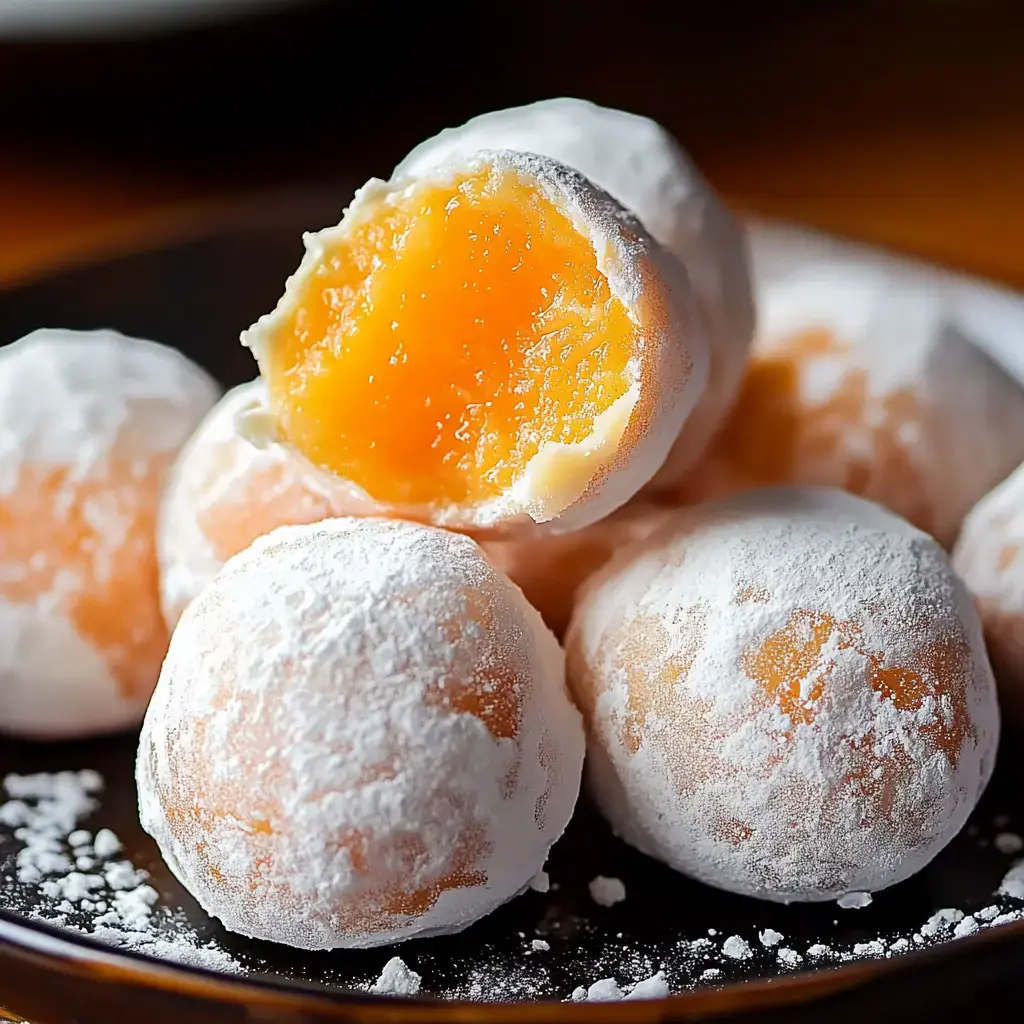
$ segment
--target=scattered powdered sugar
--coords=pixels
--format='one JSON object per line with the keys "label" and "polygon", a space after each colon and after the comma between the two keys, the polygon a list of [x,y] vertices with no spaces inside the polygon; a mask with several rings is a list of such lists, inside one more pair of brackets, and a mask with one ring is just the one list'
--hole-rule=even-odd
{"label": "scattered powdered sugar", "polygon": [[777,955],[778,961],[783,965],[791,967],[800,965],[804,959],[799,953],[792,949],[787,947],[778,948]]}
{"label": "scattered powdered sugar", "polygon": [[624,883],[618,878],[598,875],[589,882],[590,895],[594,902],[603,907],[609,907],[626,900],[626,891]]}
{"label": "scattered powdered sugar", "polygon": [[844,909],[860,909],[869,906],[872,902],[872,897],[870,893],[864,892],[853,892],[842,895],[837,901],[837,904]]}
{"label": "scattered powdered sugar", "polygon": [[753,955],[753,951],[749,943],[738,935],[732,935],[725,940],[722,947],[722,951],[724,955],[732,959],[741,960],[750,959]]}
{"label": "scattered powdered sugar", "polygon": [[864,943],[858,943],[854,945],[853,950],[854,955],[863,957],[884,955],[886,948],[885,943],[879,939],[875,939]]}
{"label": "scattered powdered sugar", "polygon": [[[121,841],[111,830],[102,828],[95,834],[78,827],[79,822],[99,809],[98,796],[104,785],[99,773],[89,770],[7,776],[2,783],[9,799],[0,806],[0,823],[13,830],[14,838],[21,846],[7,875],[6,894],[9,906],[26,914],[109,943],[181,963],[234,973],[244,970],[227,952],[201,942],[190,925],[167,912],[156,914],[160,894],[148,883],[149,875],[127,861],[111,859],[123,850]],[[25,892],[12,884],[33,889],[39,896],[33,906],[22,906]],[[78,862],[89,859],[97,869],[88,873],[78,870]],[[68,920],[73,915],[84,923],[78,925]]]}
{"label": "scattered powdered sugar", "polygon": [[573,1002],[605,1002],[627,1000],[661,999],[668,995],[670,990],[662,970],[651,976],[623,989],[614,978],[609,977],[598,980],[586,988],[579,986],[572,993],[569,999]]}
{"label": "scattered powdered sugar", "polygon": [[668,995],[670,990],[663,971],[660,971],[650,977],[638,982],[631,988],[626,996],[626,1000],[659,999]]}
{"label": "scattered powdered sugar", "polygon": [[967,915],[963,917],[955,926],[953,930],[954,937],[958,938],[974,934],[980,930],[980,926],[975,917]]}
{"label": "scattered powdered sugar", "polygon": [[933,913],[920,929],[920,935],[927,937],[933,937],[949,930],[964,917],[963,911],[955,908],[944,908]]}
{"label": "scattered powdered sugar", "polygon": [[369,991],[375,994],[394,996],[414,996],[420,991],[422,979],[420,975],[410,969],[400,957],[394,956],[386,963],[380,975]]}

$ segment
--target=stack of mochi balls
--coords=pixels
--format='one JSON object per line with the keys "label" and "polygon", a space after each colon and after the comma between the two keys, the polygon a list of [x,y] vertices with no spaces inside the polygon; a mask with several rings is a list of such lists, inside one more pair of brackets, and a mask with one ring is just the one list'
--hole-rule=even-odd
{"label": "stack of mochi balls", "polygon": [[204,372],[165,347],[107,332],[39,331],[0,351],[0,725],[9,733],[56,740],[143,725],[136,765],[141,819],[174,874],[229,930],[309,949],[372,946],[464,928],[531,886],[572,815],[585,773],[590,795],[622,840],[705,884],[770,901],[824,901],[892,886],[924,867],[962,827],[994,770],[1000,717],[984,632],[987,628],[1009,708],[1024,701],[1024,468],[1024,391],[962,328],[943,289],[892,263],[831,251],[762,277],[742,230],[666,131],[648,119],[566,98],[484,115],[419,145],[385,181],[373,179],[356,193],[338,225],[305,236],[305,255],[275,308],[243,334],[260,376],[221,397]]}

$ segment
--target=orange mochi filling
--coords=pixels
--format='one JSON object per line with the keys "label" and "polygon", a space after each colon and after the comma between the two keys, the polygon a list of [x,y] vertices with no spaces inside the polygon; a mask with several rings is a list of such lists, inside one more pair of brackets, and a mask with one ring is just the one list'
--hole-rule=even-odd
{"label": "orange mochi filling", "polygon": [[262,363],[280,436],[317,466],[350,481],[376,501],[397,506],[482,505],[506,495],[545,444],[575,445],[593,435],[598,418],[631,390],[631,359],[640,345],[639,330],[599,267],[593,243],[526,173],[487,165],[440,182],[423,182],[389,195],[353,226],[319,236],[324,248],[311,273],[300,283],[288,313],[270,333]]}

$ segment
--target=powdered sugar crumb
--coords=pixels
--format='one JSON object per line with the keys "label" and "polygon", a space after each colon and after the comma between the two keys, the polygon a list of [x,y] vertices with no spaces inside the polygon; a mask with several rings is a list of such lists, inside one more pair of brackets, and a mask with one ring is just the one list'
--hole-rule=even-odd
{"label": "powdered sugar crumb", "polygon": [[550,950],[550,945],[547,941],[540,939],[532,939],[531,946],[532,950],[542,952]]}
{"label": "powdered sugar crumb", "polygon": [[732,959],[741,960],[749,959],[753,956],[753,952],[748,942],[736,934],[727,938],[724,942],[722,947],[722,951],[724,955]]}
{"label": "powdered sugar crumb", "polygon": [[764,947],[773,947],[778,945],[784,938],[783,934],[771,928],[767,928],[759,933],[759,940]]}
{"label": "powdered sugar crumb", "polygon": [[860,909],[869,906],[872,902],[872,897],[870,893],[864,892],[850,892],[842,896],[836,901],[839,906],[844,909]]}
{"label": "powdered sugar crumb", "polygon": [[624,993],[616,981],[612,978],[606,978],[593,983],[587,991],[586,1001],[593,1002],[616,1001],[624,998]]}
{"label": "powdered sugar crumb", "polygon": [[796,966],[802,963],[804,958],[796,951],[787,947],[783,947],[777,950],[777,958],[779,962],[786,966]]}
{"label": "powdered sugar crumb", "polygon": [[953,908],[944,908],[934,913],[925,923],[920,930],[921,935],[925,937],[933,937],[951,928],[964,918],[964,913],[960,910]]}
{"label": "powdered sugar crumb", "polygon": [[550,877],[547,871],[542,869],[531,879],[530,884],[531,889],[540,893],[546,893],[550,891],[551,887]]}
{"label": "powdered sugar crumb", "polygon": [[880,939],[876,939],[863,943],[858,943],[854,945],[853,952],[855,956],[879,956],[884,954],[886,948],[884,943]]}
{"label": "powdered sugar crumb", "polygon": [[96,858],[105,859],[112,857],[122,849],[122,843],[115,833],[109,829],[103,828],[98,831],[93,842],[93,847]]}
{"label": "powdered sugar crumb", "polygon": [[646,979],[637,982],[629,991],[625,998],[629,1000],[658,999],[666,997],[670,991],[664,972],[660,971]]}
{"label": "powdered sugar crumb", "polygon": [[376,982],[371,986],[370,991],[375,994],[395,996],[412,996],[419,993],[422,980],[420,975],[409,968],[401,958],[396,956],[391,958],[385,965]]}
{"label": "powdered sugar crumb", "polygon": [[597,875],[589,884],[590,895],[594,902],[603,907],[609,907],[626,900],[626,888],[619,878]]}

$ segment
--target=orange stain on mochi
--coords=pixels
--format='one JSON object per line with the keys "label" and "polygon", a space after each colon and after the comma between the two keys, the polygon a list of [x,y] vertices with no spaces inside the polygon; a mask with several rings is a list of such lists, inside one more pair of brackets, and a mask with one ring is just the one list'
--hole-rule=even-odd
{"label": "orange stain on mochi", "polygon": [[[214,778],[204,766],[209,719],[197,718],[181,733],[174,755],[171,791],[161,793],[161,803],[172,832],[179,841],[191,844],[218,885],[237,888],[240,899],[257,892],[260,898],[301,906],[302,895],[273,877],[276,847],[287,830],[286,802],[296,785],[285,764],[260,771],[253,759],[281,741],[261,711],[259,699],[225,683],[221,693],[246,706],[242,716],[249,725],[242,735],[228,740],[227,756],[239,757],[243,764],[235,778]],[[335,844],[348,855],[352,870],[369,884],[356,903],[332,910],[345,932],[370,934],[391,931],[406,918],[425,914],[445,891],[487,884],[487,875],[477,867],[492,852],[483,827],[454,792],[443,798],[450,805],[445,815],[456,838],[447,868],[418,888],[410,889],[409,880],[429,853],[427,838],[414,830],[378,838],[368,828],[339,831]],[[520,732],[524,699],[530,682],[508,667],[482,667],[470,678],[427,688],[425,702],[454,714],[469,714],[479,719],[496,739],[514,740]],[[211,845],[216,829],[234,826],[248,837],[251,865],[241,888],[214,863]],[[466,616],[446,625],[454,644],[470,629],[490,629],[494,614],[479,593],[466,588]],[[363,786],[395,777],[399,767],[390,760],[366,767],[356,784]],[[505,783],[506,797],[514,795],[518,766],[514,764]],[[338,715],[348,714],[348,699],[339,693]],[[214,713],[223,712],[224,701],[215,702]],[[538,802],[537,815],[543,815],[544,796]]]}
{"label": "orange stain on mochi", "polygon": [[0,497],[0,596],[12,603],[30,605],[45,602],[58,613],[65,615],[80,637],[89,642],[105,660],[122,696],[130,700],[151,691],[167,646],[167,632],[159,608],[159,588],[155,544],[155,522],[162,482],[170,456],[156,456],[134,461],[114,459],[78,480],[65,468],[23,466],[14,489]]}
{"label": "orange stain on mochi", "polygon": [[[810,401],[803,393],[803,380],[814,363],[845,359],[851,347],[827,328],[811,328],[753,354],[729,420],[712,445],[710,457],[725,468],[733,482],[724,492],[788,482],[833,486],[882,501],[929,533],[934,521],[933,511],[921,496],[920,475],[911,453],[913,433],[922,426],[923,412],[911,388],[895,389],[879,396],[872,395],[869,371],[853,365],[845,367],[832,392],[821,401]],[[681,492],[684,500],[700,500],[703,495],[699,466]]]}
{"label": "orange stain on mochi", "polygon": [[213,547],[218,558],[224,561],[241,552],[255,541],[280,526],[313,524],[333,515],[332,506],[328,500],[296,480],[294,471],[286,462],[245,477],[229,494],[219,497],[216,502],[199,510],[196,516],[197,527]]}
{"label": "orange stain on mochi", "polygon": [[920,727],[920,734],[927,736],[955,768],[966,737],[974,731],[967,704],[969,652],[965,639],[958,633],[927,643],[917,650],[908,666],[887,666],[884,652],[867,649],[861,625],[851,620],[839,620],[825,613],[801,609],[792,614],[784,627],[768,636],[757,649],[744,653],[741,666],[748,677],[761,686],[766,697],[790,719],[793,727],[813,724],[828,690],[828,679],[836,667],[836,660],[827,655],[825,646],[834,641],[836,651],[854,650],[867,660],[869,683],[882,700],[891,702],[898,711],[912,713],[920,711],[928,700],[935,701],[935,720]]}

